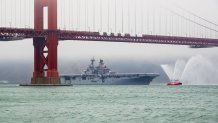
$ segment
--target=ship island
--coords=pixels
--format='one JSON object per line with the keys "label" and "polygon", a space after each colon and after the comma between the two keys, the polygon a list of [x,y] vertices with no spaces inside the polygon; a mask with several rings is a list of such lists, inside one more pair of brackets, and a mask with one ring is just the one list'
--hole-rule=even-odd
{"label": "ship island", "polygon": [[152,81],[155,78],[159,76],[159,73],[119,73],[113,72],[107,67],[102,59],[100,59],[99,63],[96,67],[95,64],[95,59],[93,58],[91,59],[91,63],[87,68],[87,69],[82,72],[82,74],[63,75],[60,76],[61,83],[63,84],[82,85],[149,85]]}

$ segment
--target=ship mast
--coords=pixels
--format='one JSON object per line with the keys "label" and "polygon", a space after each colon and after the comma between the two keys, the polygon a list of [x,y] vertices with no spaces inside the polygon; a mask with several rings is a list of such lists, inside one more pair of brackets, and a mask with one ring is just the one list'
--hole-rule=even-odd
{"label": "ship mast", "polygon": [[91,60],[91,65],[94,66],[95,58],[94,60],[94,56]]}

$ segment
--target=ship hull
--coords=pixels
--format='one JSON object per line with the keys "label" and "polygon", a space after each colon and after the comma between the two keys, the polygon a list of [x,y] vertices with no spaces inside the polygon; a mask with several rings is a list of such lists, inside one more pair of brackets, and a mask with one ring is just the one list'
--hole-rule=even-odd
{"label": "ship hull", "polygon": [[103,78],[103,79],[100,77],[92,79],[85,79],[85,80],[81,77],[73,78],[75,77],[68,77],[64,76],[66,77],[61,77],[61,83],[65,84],[82,85],[149,85],[151,81],[155,78],[155,76],[151,76],[135,77],[117,77],[119,78],[111,77]]}

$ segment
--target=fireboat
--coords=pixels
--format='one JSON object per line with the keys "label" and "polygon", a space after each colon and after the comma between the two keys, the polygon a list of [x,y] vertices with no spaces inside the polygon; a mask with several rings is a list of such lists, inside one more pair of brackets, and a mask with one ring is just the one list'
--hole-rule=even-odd
{"label": "fireboat", "polygon": [[179,80],[175,80],[175,81],[168,82],[167,85],[170,86],[175,86],[182,85],[182,84]]}

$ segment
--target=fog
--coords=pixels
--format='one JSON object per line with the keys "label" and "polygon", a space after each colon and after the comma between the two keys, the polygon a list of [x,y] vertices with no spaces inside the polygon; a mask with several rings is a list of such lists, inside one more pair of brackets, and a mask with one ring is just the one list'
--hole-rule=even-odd
{"label": "fog", "polygon": [[[160,73],[160,77],[159,77],[153,81],[158,83],[170,81],[166,74],[161,67],[162,64],[175,64],[178,59],[183,59],[187,61],[194,56],[201,55],[205,60],[199,65],[204,65],[204,62],[208,63],[208,59],[212,64],[216,71],[218,67],[217,62],[218,64],[218,48],[213,48],[191,49],[186,46],[171,45],[149,44],[121,43],[112,43],[77,41],[60,41],[58,48],[58,66],[60,74],[67,74],[80,73],[89,63],[90,58],[94,56],[96,60],[100,59],[104,59],[106,64],[110,67],[112,71],[121,72],[155,72]],[[22,41],[0,42],[0,80],[7,80],[12,83],[24,83],[29,82],[32,76],[33,66],[33,46],[32,39],[27,39]],[[198,15],[215,23],[218,23],[218,1],[216,0],[154,0],[147,0],[143,2],[148,5],[155,5],[155,4],[168,6],[171,9],[175,9],[176,5],[178,5]],[[10,12],[10,3],[7,3],[12,0],[0,0],[1,3],[6,1],[6,6],[1,5],[0,11],[1,19],[8,19],[6,20],[0,21],[0,26],[10,26],[9,22],[14,21],[13,14],[15,17],[16,13]],[[33,13],[30,17],[26,17],[23,15],[16,15],[21,17],[16,19],[21,22],[16,23],[24,27],[33,27]],[[71,27],[63,24],[61,18],[57,18],[59,19],[59,28],[64,28],[65,25],[69,29],[73,28],[75,29],[77,25],[76,18],[69,20],[69,24],[75,24]],[[210,65],[201,70],[205,69],[210,72],[214,71]],[[32,11],[26,11],[26,14],[33,12],[33,8],[32,4],[28,3],[32,5],[28,7]],[[144,25],[144,29],[150,31],[148,26]],[[9,8],[8,13],[2,10]],[[90,28],[92,24],[92,19],[91,19],[89,24]],[[138,23],[138,29],[141,29],[141,25]],[[82,19],[81,20],[81,28],[83,28]],[[104,18],[104,22],[106,23],[107,18]],[[26,0],[15,0],[22,2]],[[90,10],[90,15],[94,14]],[[193,18],[189,14],[188,17]],[[12,23],[12,27],[16,24]],[[218,26],[213,28],[218,29]],[[124,25],[125,27],[124,32],[127,26]],[[59,10],[59,16],[61,13]],[[65,17],[66,15],[69,13],[65,13]],[[166,30],[163,27],[162,30]],[[106,32],[108,30],[105,28]],[[14,11],[14,8],[11,10]]]}
{"label": "fog", "polygon": [[[111,59],[109,60],[105,59],[104,61],[105,63],[111,70],[112,71],[120,73],[142,73],[146,72],[153,73],[159,73],[162,75],[155,80],[153,82],[158,83],[167,81],[168,79],[163,71],[159,66],[158,63],[152,63],[142,60],[135,60],[131,59],[121,60]],[[0,76],[1,80],[0,81],[6,80],[10,82],[11,83],[30,83],[30,80],[32,76],[33,66],[33,65],[32,61],[9,61],[5,62],[0,62],[0,69],[1,67]],[[93,57],[91,57],[86,59],[66,60],[59,60],[59,71],[60,75],[67,74],[81,74],[86,68],[90,63],[90,59]],[[96,66],[98,63],[100,58],[96,58]]]}

